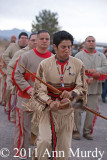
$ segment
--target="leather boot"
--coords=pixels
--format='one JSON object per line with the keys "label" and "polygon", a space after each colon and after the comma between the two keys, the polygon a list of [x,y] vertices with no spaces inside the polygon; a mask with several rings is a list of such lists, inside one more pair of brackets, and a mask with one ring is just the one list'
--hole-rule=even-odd
{"label": "leather boot", "polygon": [[81,138],[80,133],[77,131],[73,131],[73,135],[72,138],[76,140],[80,140]]}
{"label": "leather boot", "polygon": [[93,140],[93,137],[88,133],[84,134],[83,133],[83,137],[87,139],[88,140]]}

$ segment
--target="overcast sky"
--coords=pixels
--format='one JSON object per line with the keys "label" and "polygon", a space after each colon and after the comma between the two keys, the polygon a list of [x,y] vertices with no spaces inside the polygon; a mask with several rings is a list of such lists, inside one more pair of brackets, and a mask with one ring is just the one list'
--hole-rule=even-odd
{"label": "overcast sky", "polygon": [[35,20],[35,16],[38,16],[39,12],[40,12],[44,9],[49,10],[52,12],[57,12],[58,14],[58,19],[59,25],[63,31],[64,30],[65,30],[69,32],[74,36],[75,40],[80,41],[82,42],[87,36],[91,35],[95,37],[97,42],[103,42],[107,43],[107,0],[0,0],[0,30],[11,29],[15,28],[24,29],[28,31],[31,31],[31,25],[33,20]]}

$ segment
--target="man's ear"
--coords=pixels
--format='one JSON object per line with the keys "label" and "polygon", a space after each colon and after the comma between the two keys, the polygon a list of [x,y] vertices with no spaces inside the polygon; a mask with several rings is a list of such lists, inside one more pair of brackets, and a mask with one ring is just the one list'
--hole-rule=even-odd
{"label": "man's ear", "polygon": [[53,47],[54,51],[57,51],[57,48],[55,44],[53,44]]}

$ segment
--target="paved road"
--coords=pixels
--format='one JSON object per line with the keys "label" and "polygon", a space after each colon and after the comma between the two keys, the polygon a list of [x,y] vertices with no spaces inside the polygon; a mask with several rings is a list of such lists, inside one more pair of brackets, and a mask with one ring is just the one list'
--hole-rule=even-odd
{"label": "paved road", "polygon": [[[82,137],[80,141],[74,140],[72,141],[71,156],[71,160],[107,160],[107,120],[106,120],[99,118],[98,117],[94,130],[94,134],[93,132],[94,139],[93,141],[87,140]],[[7,116],[5,112],[4,114],[4,107],[2,106],[0,106],[0,160],[17,160],[17,158],[14,158],[12,154],[12,146],[14,134],[14,124],[8,121],[8,117]],[[107,103],[105,104],[101,102],[100,103],[99,108],[100,106],[100,112],[106,116],[107,118]],[[8,156],[7,157],[3,157],[2,153],[5,153],[3,154]],[[83,121],[84,119],[85,113],[83,113]],[[32,147],[31,145],[30,150]],[[7,148],[8,150],[5,149]],[[102,159],[101,157],[102,154]],[[31,159],[30,157],[29,160]],[[3,150],[4,148],[4,152]]]}

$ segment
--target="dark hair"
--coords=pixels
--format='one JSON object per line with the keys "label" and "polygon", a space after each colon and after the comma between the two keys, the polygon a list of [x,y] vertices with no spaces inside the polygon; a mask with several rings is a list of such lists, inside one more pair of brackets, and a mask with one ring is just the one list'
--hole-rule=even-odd
{"label": "dark hair", "polygon": [[72,35],[69,33],[65,31],[59,31],[53,34],[53,44],[55,44],[58,48],[58,45],[62,42],[60,41],[66,40],[70,40],[73,46],[73,40],[74,40]]}
{"label": "dark hair", "polygon": [[92,36],[87,36],[89,37],[86,37],[85,41],[86,43],[87,38],[92,37],[92,38],[96,39]]}
{"label": "dark hair", "polygon": [[20,39],[22,35],[27,36],[28,39],[28,34],[25,32],[21,32],[18,37],[18,39]]}
{"label": "dark hair", "polygon": [[33,33],[31,33],[29,37],[29,41],[32,35],[37,35],[37,33],[35,32]]}
{"label": "dark hair", "polygon": [[49,34],[48,30],[42,29],[38,31],[37,34],[44,33],[48,33]]}

